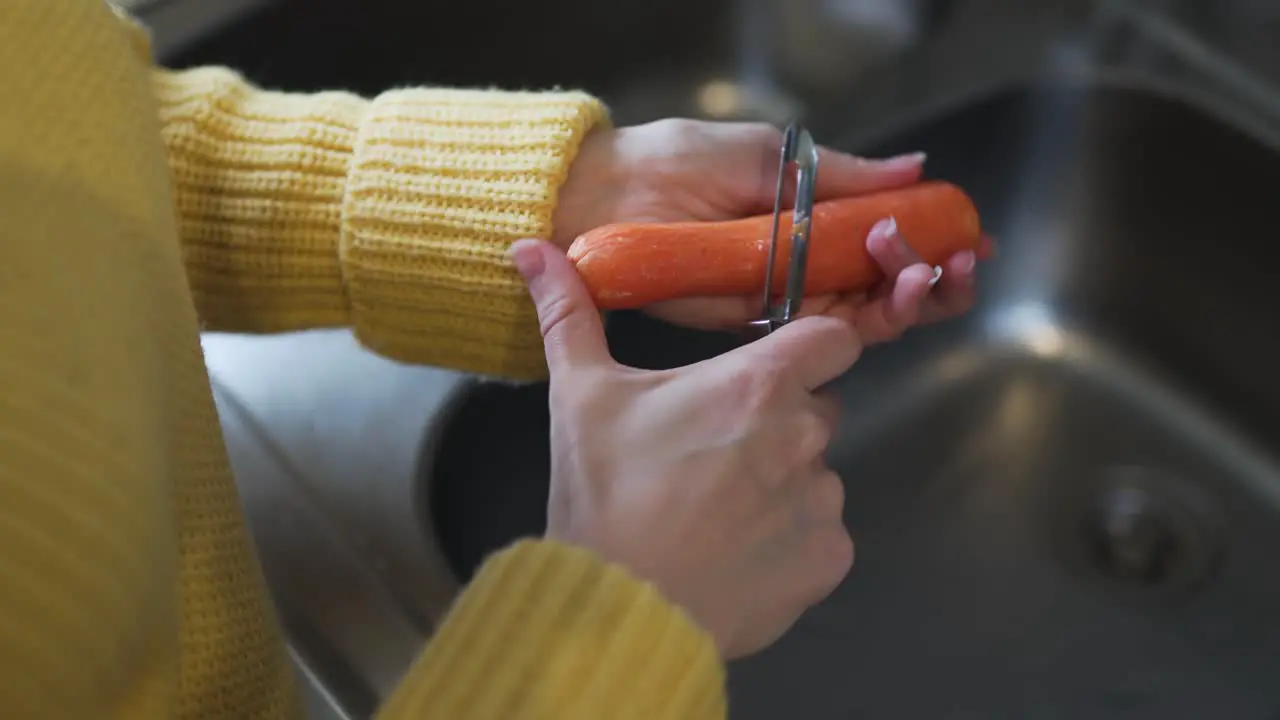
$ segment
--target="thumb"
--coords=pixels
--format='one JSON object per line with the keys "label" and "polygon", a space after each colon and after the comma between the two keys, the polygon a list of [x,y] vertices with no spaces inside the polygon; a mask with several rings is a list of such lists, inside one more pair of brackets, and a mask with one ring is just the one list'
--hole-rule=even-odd
{"label": "thumb", "polygon": [[835,315],[819,315],[800,318],[786,325],[764,338],[738,349],[744,353],[767,357],[782,364],[808,391],[814,391],[848,371],[860,357],[863,343],[852,322]]}
{"label": "thumb", "polygon": [[519,240],[510,248],[510,257],[525,281],[537,311],[549,370],[554,375],[575,367],[594,366],[613,362],[605,340],[603,324],[599,312],[575,269],[562,251],[551,244],[540,240]]}

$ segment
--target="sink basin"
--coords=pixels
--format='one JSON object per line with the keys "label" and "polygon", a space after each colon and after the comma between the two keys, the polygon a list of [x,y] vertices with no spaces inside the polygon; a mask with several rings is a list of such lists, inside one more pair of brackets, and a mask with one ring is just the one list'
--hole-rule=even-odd
{"label": "sink basin", "polygon": [[[963,320],[913,332],[894,345],[874,348],[832,389],[846,400],[846,417],[829,459],[848,482],[848,522],[859,544],[858,562],[847,582],[772,649],[732,667],[733,718],[1195,718],[1280,718],[1280,576],[1268,555],[1280,539],[1280,384],[1280,342],[1264,339],[1280,318],[1261,257],[1280,219],[1280,127],[1236,105],[1252,84],[1191,68],[1127,25],[1103,25],[1101,52],[1196,87],[1228,122],[1172,92],[1114,82],[1076,86],[1031,86],[1064,21],[1099,3],[1084,0],[958,2],[947,28],[896,69],[860,78],[844,103],[819,106],[806,121],[828,143],[873,154],[927,149],[931,172],[970,189],[1003,250],[983,271],[981,304]],[[546,387],[466,381],[424,443],[422,467],[413,479],[415,430],[401,414],[436,406],[397,387],[434,395],[416,369],[379,363],[348,348],[361,362],[358,387],[344,381],[349,368],[296,384],[272,375],[281,365],[237,349],[271,409],[335,396],[350,410],[329,424],[357,430],[298,465],[326,467],[325,482],[273,481],[237,468],[255,540],[305,683],[336,718],[369,716],[426,640],[456,581],[468,579],[487,552],[544,529],[548,478]],[[196,43],[158,42],[165,64],[228,63],[265,86],[301,90],[343,88],[366,94],[410,83],[509,87],[581,86],[607,100],[619,125],[674,115],[716,115],[704,100],[741,63],[731,17],[738,0],[655,0],[417,3],[400,0],[270,0],[251,16]],[[607,329],[615,357],[637,367],[671,368],[727,351],[736,338],[681,330],[634,313],[617,313]],[[343,455],[378,457],[370,467],[337,463]]]}
{"label": "sink basin", "polygon": [[[1098,82],[1005,89],[861,151],[879,154],[921,149],[930,152],[930,173],[969,188],[1000,245],[1001,257],[981,268],[981,302],[964,319],[912,332],[895,344],[874,348],[832,388],[845,402],[845,417],[828,459],[847,484],[847,522],[858,544],[858,561],[847,581],[776,646],[730,669],[733,718],[805,717],[815,720],[862,718],[1272,718],[1280,716],[1280,572],[1274,559],[1280,538],[1280,341],[1265,339],[1280,323],[1280,310],[1264,256],[1280,226],[1280,155],[1192,103],[1142,86]],[[486,553],[544,526],[548,476],[546,385],[477,384],[456,410],[424,471],[437,535],[457,577],[468,578]],[[611,315],[608,335],[618,361],[642,368],[676,367],[724,352],[736,344],[731,337],[681,330],[632,312]]]}

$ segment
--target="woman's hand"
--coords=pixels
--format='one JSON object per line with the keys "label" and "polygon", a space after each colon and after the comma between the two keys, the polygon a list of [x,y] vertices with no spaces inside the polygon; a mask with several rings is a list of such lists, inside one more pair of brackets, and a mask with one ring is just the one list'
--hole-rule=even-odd
{"label": "woman's hand", "polygon": [[526,240],[513,248],[514,261],[526,279],[540,318],[550,373],[552,468],[548,536],[589,548],[654,584],[711,634],[725,658],[742,657],[764,648],[786,631],[807,608],[826,597],[843,579],[853,563],[853,545],[843,523],[843,484],[823,462],[836,414],[836,405],[813,391],[846,371],[858,358],[862,345],[847,318],[827,316],[800,319],[759,341],[708,361],[670,371],[642,371],[615,364],[607,347],[601,321],[584,286],[562,252],[546,243]]}
{"label": "woman's hand", "polygon": [[[707,122],[673,119],[623,129],[598,131],[587,138],[571,168],[556,211],[553,241],[564,250],[582,232],[612,222],[718,221],[771,212],[775,197],[781,132],[768,124]],[[948,260],[935,284],[933,269],[921,263],[895,233],[881,229],[867,238],[868,247],[889,279],[869,294],[849,297],[829,296],[805,298],[801,315],[840,313],[852,316],[867,344],[894,338],[913,325],[947,319],[967,311],[974,301],[974,253],[961,253]],[[920,180],[924,155],[917,154],[882,160],[868,160],[822,148],[815,199],[819,201],[908,185]],[[707,329],[737,329],[760,314],[759,296],[739,298],[689,298],[662,303],[647,309],[652,315],[683,325]]]}

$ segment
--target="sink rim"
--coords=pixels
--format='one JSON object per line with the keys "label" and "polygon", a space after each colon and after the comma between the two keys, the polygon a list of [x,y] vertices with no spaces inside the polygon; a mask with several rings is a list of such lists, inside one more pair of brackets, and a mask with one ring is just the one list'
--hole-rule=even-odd
{"label": "sink rim", "polygon": [[424,631],[428,640],[447,613],[452,602],[462,590],[463,585],[451,568],[435,523],[432,487],[435,475],[435,467],[443,437],[456,417],[472,396],[474,390],[484,384],[485,380],[479,376],[462,376],[457,380],[435,412],[417,450],[414,471],[409,481],[407,513],[419,531],[416,535],[423,544],[421,551],[430,558],[427,581],[436,592],[431,593],[440,600],[434,602],[420,597],[415,604],[421,608],[429,625]]}

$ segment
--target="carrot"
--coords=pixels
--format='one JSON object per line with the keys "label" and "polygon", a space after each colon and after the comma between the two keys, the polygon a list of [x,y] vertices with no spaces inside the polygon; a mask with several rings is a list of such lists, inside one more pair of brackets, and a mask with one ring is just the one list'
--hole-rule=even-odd
{"label": "carrot", "polygon": [[[600,309],[631,309],[674,298],[759,294],[767,263],[772,213],[732,221],[661,223],[617,223],[596,228],[576,238],[567,253]],[[865,246],[872,225],[891,216],[897,221],[900,234],[926,263],[938,265],[955,253],[966,249],[978,251],[982,238],[978,212],[968,195],[959,187],[943,181],[928,181],[901,188],[814,204],[806,278],[806,295],[864,291],[882,279],[883,274]],[[779,245],[773,281],[774,292],[783,292],[789,259],[791,215],[788,211],[779,223]]]}

